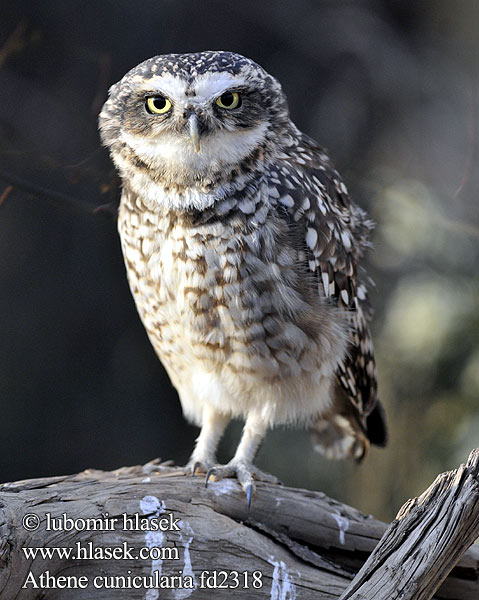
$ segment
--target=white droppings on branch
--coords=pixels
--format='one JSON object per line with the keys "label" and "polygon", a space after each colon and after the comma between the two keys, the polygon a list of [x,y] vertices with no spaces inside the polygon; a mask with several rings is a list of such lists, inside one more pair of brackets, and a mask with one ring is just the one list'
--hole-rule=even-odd
{"label": "white droppings on branch", "polygon": [[192,577],[194,588],[190,588],[176,589],[174,592],[175,599],[182,600],[189,597],[197,589],[198,585],[192,568],[190,552],[189,548],[194,536],[194,532],[189,523],[181,521],[178,523],[182,530],[179,534],[180,540],[184,548],[184,565],[182,573],[183,580],[186,577]]}
{"label": "white droppings on branch", "polygon": [[341,516],[338,512],[331,515],[335,520],[339,528],[339,540],[341,545],[345,545],[345,533],[349,528],[349,520],[345,517]]}
{"label": "white droppings on branch", "polygon": [[235,491],[239,489],[237,483],[230,479],[224,479],[217,481],[210,481],[208,485],[208,489],[211,489],[216,496],[220,496],[226,494],[230,494]]}
{"label": "white droppings on branch", "polygon": [[297,597],[297,593],[296,588],[292,581],[285,564],[284,561],[277,561],[274,556],[270,556],[268,562],[274,567],[273,572],[273,577],[270,600],[295,600]]}
{"label": "white droppings on branch", "polygon": [[[144,515],[148,515],[148,518],[157,517],[164,512],[165,508],[164,501],[160,501],[156,496],[144,496],[140,502],[140,508]],[[145,535],[145,540],[146,546],[150,549],[154,547],[158,548],[162,548],[164,540],[164,534],[160,531],[148,531]],[[151,573],[154,578],[156,572],[158,572],[158,577],[161,578],[162,566],[162,558],[152,559]],[[159,596],[159,591],[156,589],[148,589],[145,595],[145,600],[158,600]]]}

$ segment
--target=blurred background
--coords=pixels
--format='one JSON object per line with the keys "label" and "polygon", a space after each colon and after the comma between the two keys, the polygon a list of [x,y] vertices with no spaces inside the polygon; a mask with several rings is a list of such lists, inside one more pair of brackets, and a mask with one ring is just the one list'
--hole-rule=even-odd
{"label": "blurred background", "polygon": [[[456,467],[479,442],[478,178],[478,96],[479,4],[476,0],[421,2],[414,0],[289,1],[100,0],[0,1],[0,481],[77,472],[89,467],[107,469],[146,462],[156,456],[186,463],[198,430],[184,422],[175,392],[147,340],[127,286],[113,210],[96,208],[119,200],[119,185],[97,133],[97,115],[111,85],[140,61],[160,53],[223,49],[252,57],[283,83],[295,124],[326,147],[356,201],[378,222],[366,267],[377,286],[370,292],[376,315],[372,324],[377,355],[381,397],[388,413],[390,444],[385,450],[374,449],[363,465],[330,462],[313,453],[307,433],[283,428],[270,433],[258,456],[257,465],[276,474],[285,484],[318,490],[390,521],[405,500],[423,491],[439,472]],[[234,422],[220,448],[220,460],[230,459],[242,426]]]}

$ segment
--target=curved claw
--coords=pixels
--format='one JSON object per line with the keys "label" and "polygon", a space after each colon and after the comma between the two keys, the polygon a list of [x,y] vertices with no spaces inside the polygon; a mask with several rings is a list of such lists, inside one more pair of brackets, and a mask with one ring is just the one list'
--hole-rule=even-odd
{"label": "curved claw", "polygon": [[277,484],[279,479],[269,474],[263,472],[247,461],[233,460],[226,465],[217,465],[207,470],[205,482],[205,487],[208,487],[209,480],[213,477],[217,480],[225,478],[236,478],[246,494],[247,505],[249,510],[251,508],[252,500],[256,488],[255,484],[255,480]]}
{"label": "curved claw", "polygon": [[205,483],[205,488],[209,487],[208,486],[209,479],[213,476],[214,472],[214,468],[210,468],[206,474]]}
{"label": "curved claw", "polygon": [[215,463],[209,460],[195,459],[192,458],[183,468],[183,472],[188,476],[194,476],[200,473],[206,473]]}
{"label": "curved claw", "polygon": [[252,498],[254,490],[254,488],[253,484],[248,484],[245,489],[246,496],[248,508],[249,509],[251,508]]}

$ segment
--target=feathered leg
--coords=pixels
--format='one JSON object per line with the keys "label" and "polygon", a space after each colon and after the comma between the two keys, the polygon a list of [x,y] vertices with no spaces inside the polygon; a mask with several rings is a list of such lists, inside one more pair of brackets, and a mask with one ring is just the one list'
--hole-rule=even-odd
{"label": "feathered leg", "polygon": [[196,446],[188,463],[185,468],[186,472],[194,476],[196,472],[201,472],[206,473],[217,462],[216,457],[216,450],[219,442],[230,419],[230,417],[218,412],[212,407],[205,405],[203,409],[201,430],[196,442]]}
{"label": "feathered leg", "polygon": [[253,461],[260,444],[266,433],[268,427],[264,420],[258,415],[254,413],[250,413],[247,418],[241,439],[233,458],[227,465],[217,465],[209,469],[206,478],[206,486],[210,478],[217,480],[228,477],[236,477],[243,488],[246,494],[248,505],[250,507],[255,488],[255,480],[263,481],[276,484],[280,481],[275,477],[258,469],[253,465]]}

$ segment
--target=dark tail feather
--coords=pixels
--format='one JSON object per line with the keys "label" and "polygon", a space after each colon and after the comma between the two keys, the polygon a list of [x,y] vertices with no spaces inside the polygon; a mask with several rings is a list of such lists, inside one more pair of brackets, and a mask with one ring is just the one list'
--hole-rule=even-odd
{"label": "dark tail feather", "polygon": [[378,401],[374,409],[368,416],[366,420],[367,436],[372,444],[385,447],[388,440],[388,436],[384,409],[380,402]]}

